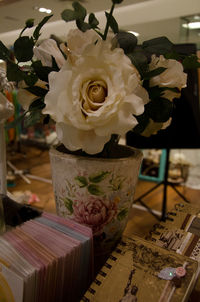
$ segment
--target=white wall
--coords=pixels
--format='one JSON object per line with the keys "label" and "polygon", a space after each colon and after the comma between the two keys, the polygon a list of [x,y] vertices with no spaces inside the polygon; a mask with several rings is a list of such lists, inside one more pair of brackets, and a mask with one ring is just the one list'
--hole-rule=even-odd
{"label": "white wall", "polygon": [[[121,28],[131,28],[135,25],[142,24],[150,22],[162,20],[195,14],[200,12],[200,0],[150,0],[152,1],[147,1],[117,8],[116,9],[114,14],[117,21]],[[69,29],[75,26],[74,21],[67,24],[63,21],[57,21],[55,22],[51,22],[45,25],[41,38],[47,38],[50,34],[54,34],[62,37],[66,35]],[[11,45],[18,36],[21,30],[16,30],[18,31],[14,31],[0,34],[0,40],[7,45]],[[100,27],[103,27],[105,24],[105,17],[104,12],[100,12],[95,14],[100,22]],[[151,37],[152,33],[150,31],[148,35],[148,26],[146,26],[147,35]]]}

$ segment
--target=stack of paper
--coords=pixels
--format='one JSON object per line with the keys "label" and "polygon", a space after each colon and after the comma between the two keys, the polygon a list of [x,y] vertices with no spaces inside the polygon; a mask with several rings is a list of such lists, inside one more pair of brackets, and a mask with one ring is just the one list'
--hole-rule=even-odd
{"label": "stack of paper", "polygon": [[87,289],[92,277],[92,266],[93,262],[92,257],[93,253],[92,246],[92,231],[88,228],[73,221],[62,218],[51,214],[43,213],[41,216],[33,220],[28,221],[21,225],[5,233],[0,239],[0,301],[11,302],[41,302],[78,301],[86,289]]}

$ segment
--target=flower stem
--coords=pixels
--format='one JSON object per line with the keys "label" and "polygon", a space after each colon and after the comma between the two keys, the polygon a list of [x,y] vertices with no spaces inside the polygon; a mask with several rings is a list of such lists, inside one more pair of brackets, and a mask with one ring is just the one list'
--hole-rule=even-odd
{"label": "flower stem", "polygon": [[101,38],[104,40],[106,40],[108,32],[110,21],[111,18],[114,10],[115,4],[113,3],[111,8],[110,11],[109,16],[108,16],[106,25],[103,37]]}

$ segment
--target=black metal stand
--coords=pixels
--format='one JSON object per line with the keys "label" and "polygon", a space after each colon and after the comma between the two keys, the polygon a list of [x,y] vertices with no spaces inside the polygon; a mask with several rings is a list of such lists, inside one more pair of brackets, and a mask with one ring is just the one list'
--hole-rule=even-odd
{"label": "black metal stand", "polygon": [[[169,157],[170,149],[166,149],[166,160],[165,171],[164,180],[161,182],[152,187],[152,188],[135,200],[134,199],[134,203],[136,203],[138,202],[148,210],[156,219],[160,220],[165,221],[167,216],[167,186],[169,186],[173,188],[174,190],[185,202],[190,203],[183,194],[178,191],[174,184],[168,181],[169,160]],[[163,185],[163,193],[162,208],[161,217],[160,217],[154,213],[152,209],[146,205],[142,199],[148,195],[159,187],[162,185]]]}

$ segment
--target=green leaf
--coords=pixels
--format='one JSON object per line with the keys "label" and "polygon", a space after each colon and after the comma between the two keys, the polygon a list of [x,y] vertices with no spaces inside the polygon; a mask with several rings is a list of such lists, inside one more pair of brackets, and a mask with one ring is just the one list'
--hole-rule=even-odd
{"label": "green leaf", "polygon": [[104,193],[104,192],[100,190],[99,186],[94,184],[90,184],[87,188],[90,194],[98,196],[101,195],[105,194]]}
{"label": "green leaf", "polygon": [[71,215],[73,212],[73,201],[70,199],[66,197],[64,199],[63,197],[63,201],[65,206],[69,211]]}
{"label": "green leaf", "polygon": [[138,123],[133,129],[132,131],[137,134],[139,134],[143,132],[147,126],[149,122],[149,118],[147,112],[145,111],[142,115],[139,116],[135,116],[136,120],[137,118]]}
{"label": "green leaf", "polygon": [[24,118],[26,114],[26,112],[25,112],[11,122],[6,124],[5,129],[8,130],[12,128],[16,128],[22,121]]}
{"label": "green leaf", "polygon": [[172,46],[173,46],[172,42],[169,41],[168,38],[164,37],[159,37],[157,38],[156,38],[146,41],[143,42],[142,47],[146,51],[151,54],[155,54],[159,55],[164,54],[171,52]]}
{"label": "green leaf", "polygon": [[37,96],[43,97],[47,94],[48,90],[38,86],[32,86],[24,88],[25,89],[31,93]]}
{"label": "green leaf", "polygon": [[15,41],[14,46],[14,52],[15,56],[19,63],[20,62],[26,62],[31,60],[33,56],[33,48],[34,44],[33,39],[28,37],[29,36],[22,36]]}
{"label": "green leaf", "polygon": [[161,98],[160,96],[160,98],[152,100],[146,105],[146,108],[150,117],[154,122],[163,123],[167,121],[170,117],[172,113],[173,107],[173,103],[170,101],[164,98]]}
{"label": "green leaf", "polygon": [[9,81],[15,81],[17,82],[23,80],[26,75],[25,74],[19,67],[17,64],[10,62],[8,62],[7,67],[7,77]]}
{"label": "green leaf", "polygon": [[153,87],[148,87],[149,98],[152,100],[157,99],[161,97],[164,91],[168,90],[172,91],[176,93],[179,93],[180,92],[178,88],[164,87],[155,86]]}
{"label": "green leaf", "polygon": [[126,32],[119,32],[116,36],[118,42],[121,49],[122,48],[124,50],[125,54],[127,54],[132,53],[137,44],[137,37],[134,35],[130,33]]}
{"label": "green leaf", "polygon": [[48,15],[50,16],[45,16],[39,24],[38,24],[33,33],[33,36],[35,40],[39,40],[38,39],[40,35],[40,31],[41,29],[45,24],[46,22],[47,24],[48,20],[54,15]]}
{"label": "green leaf", "polygon": [[114,33],[118,33],[119,31],[117,22],[113,16],[113,15],[108,14],[110,13],[105,12],[106,17],[108,22],[108,24],[111,28]]}
{"label": "green leaf", "polygon": [[75,176],[75,181],[76,179],[79,183],[80,188],[85,187],[88,185],[87,179],[83,176],[77,176],[76,178]]}
{"label": "green leaf", "polygon": [[57,71],[57,68],[45,66],[42,65],[41,61],[36,61],[32,63],[32,67],[39,78],[43,81],[48,82],[48,77],[49,73],[53,71]]}
{"label": "green leaf", "polygon": [[31,103],[29,107],[29,111],[41,110],[45,107],[44,100],[45,99],[40,99],[42,98],[38,99],[37,99]]}
{"label": "green leaf", "polygon": [[73,2],[72,5],[75,11],[76,15],[76,20],[79,19],[84,21],[85,17],[86,17],[87,13],[86,9],[78,2]]}
{"label": "green leaf", "polygon": [[76,16],[76,12],[70,9],[65,9],[61,14],[62,19],[67,22],[73,21],[76,20],[77,14]]}
{"label": "green leaf", "polygon": [[92,176],[89,177],[89,181],[94,183],[98,183],[105,179],[110,173],[111,172],[106,171],[105,173],[104,171],[99,174]]}
{"label": "green leaf", "polygon": [[27,20],[26,20],[25,24],[27,28],[32,28],[34,25],[34,19],[29,19]]}
{"label": "green leaf", "polygon": [[83,32],[85,32],[89,29],[91,29],[91,25],[87,23],[80,19],[77,19],[76,22],[76,24],[78,28],[79,29]]}
{"label": "green leaf", "polygon": [[197,56],[196,55],[193,55],[185,57],[182,63],[185,70],[186,69],[195,69],[200,68],[200,62],[197,60],[199,60]]}
{"label": "green leaf", "polygon": [[91,27],[92,28],[97,28],[98,24],[99,24],[99,22],[95,16],[94,13],[90,13],[89,18],[88,20]]}
{"label": "green leaf", "polygon": [[123,2],[123,0],[112,0],[113,4],[119,4]]}
{"label": "green leaf", "polygon": [[164,55],[166,59],[173,59],[179,61],[183,61],[181,60],[185,57],[184,56],[179,54],[175,52],[172,52],[168,53]]}
{"label": "green leaf", "polygon": [[167,68],[161,67],[159,67],[155,69],[146,73],[145,72],[144,79],[146,80],[156,76],[164,72]]}
{"label": "green leaf", "polygon": [[31,111],[28,115],[27,113],[24,119],[24,125],[25,129],[26,127],[30,127],[36,124],[36,123],[40,122],[42,115],[40,111]]}
{"label": "green leaf", "polygon": [[3,43],[4,42],[0,41],[0,59],[5,60],[9,59],[10,55],[10,52],[7,48]]}
{"label": "green leaf", "polygon": [[146,55],[142,52],[144,51],[136,50],[138,51],[134,51],[134,52],[127,55],[130,59],[132,63],[137,69],[142,77],[142,79],[144,75],[147,71],[148,67],[148,61]]}
{"label": "green leaf", "polygon": [[38,79],[37,75],[33,73],[29,73],[24,75],[24,79],[25,83],[29,86],[34,86]]}
{"label": "green leaf", "polygon": [[121,221],[126,217],[128,213],[128,209],[126,208],[123,209],[118,213],[117,218],[120,222]]}

